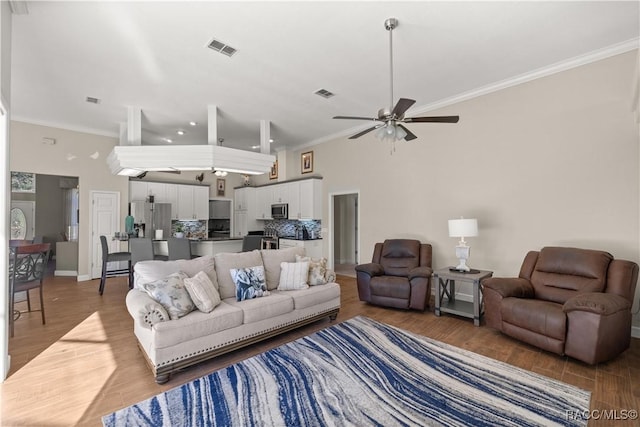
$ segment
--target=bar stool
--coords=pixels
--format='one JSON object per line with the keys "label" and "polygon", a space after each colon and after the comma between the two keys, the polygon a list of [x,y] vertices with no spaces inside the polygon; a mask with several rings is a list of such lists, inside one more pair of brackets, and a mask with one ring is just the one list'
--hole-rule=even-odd
{"label": "bar stool", "polygon": [[193,257],[191,251],[191,240],[184,238],[179,238],[171,237],[167,239],[168,249],[168,260],[190,259]]}
{"label": "bar stool", "polygon": [[[103,294],[105,282],[107,277],[121,276],[126,274],[129,278],[129,288],[133,288],[133,272],[130,252],[115,252],[109,253],[109,249],[107,244],[107,240],[105,236],[101,235],[100,238],[102,250],[102,271],[99,289],[99,295]],[[125,269],[120,269],[108,270],[107,266],[109,262],[122,262],[127,260],[128,267]]]}

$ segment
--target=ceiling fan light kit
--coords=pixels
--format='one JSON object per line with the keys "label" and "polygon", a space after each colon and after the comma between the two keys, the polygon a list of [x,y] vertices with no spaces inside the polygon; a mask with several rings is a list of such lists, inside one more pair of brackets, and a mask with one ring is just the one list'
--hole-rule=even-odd
{"label": "ceiling fan light kit", "polygon": [[376,118],[356,116],[333,116],[334,119],[375,121],[377,124],[351,136],[349,139],[356,139],[376,129],[375,137],[384,141],[391,141],[392,145],[391,152],[395,151],[395,141],[403,140],[410,141],[418,137],[401,123],[425,123],[429,122],[438,123],[457,123],[459,120],[459,116],[443,116],[423,117],[405,118],[404,114],[416,101],[412,99],[404,98],[400,98],[394,106],[393,79],[393,31],[398,25],[398,20],[395,18],[387,18],[384,23],[384,27],[389,33],[390,99],[390,107],[380,109]]}

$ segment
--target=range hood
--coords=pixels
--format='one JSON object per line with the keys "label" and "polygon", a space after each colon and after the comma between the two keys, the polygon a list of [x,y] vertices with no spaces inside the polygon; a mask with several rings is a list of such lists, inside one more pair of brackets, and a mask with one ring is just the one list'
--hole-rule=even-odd
{"label": "range hood", "polygon": [[179,171],[220,170],[251,175],[257,175],[269,172],[276,159],[274,155],[253,152],[214,145],[202,145],[165,146],[149,145],[115,146],[107,158],[107,163],[113,175],[136,176],[147,171]]}

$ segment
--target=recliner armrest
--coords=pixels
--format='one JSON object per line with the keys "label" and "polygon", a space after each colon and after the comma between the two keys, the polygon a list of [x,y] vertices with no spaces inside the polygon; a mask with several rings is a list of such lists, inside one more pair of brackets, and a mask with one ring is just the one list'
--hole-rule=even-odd
{"label": "recliner armrest", "polygon": [[411,269],[409,272],[408,275],[409,280],[411,280],[417,277],[419,277],[428,278],[432,276],[433,272],[432,268],[425,266],[422,266]]}
{"label": "recliner armrest", "polygon": [[631,303],[624,297],[615,294],[603,293],[600,292],[596,293],[585,293],[577,295],[567,300],[563,306],[563,311],[566,313],[573,311],[580,311],[589,312],[600,315],[610,315],[622,311],[631,309]]}
{"label": "recliner armrest", "polygon": [[384,274],[384,270],[382,266],[380,264],[374,263],[365,263],[367,264],[362,264],[356,265],[355,270],[358,272],[362,272],[367,274],[370,276],[379,276]]}
{"label": "recliner armrest", "polygon": [[527,279],[519,278],[487,278],[482,281],[482,285],[486,288],[492,289],[504,298],[510,297],[529,298],[533,298],[535,294],[533,286]]}

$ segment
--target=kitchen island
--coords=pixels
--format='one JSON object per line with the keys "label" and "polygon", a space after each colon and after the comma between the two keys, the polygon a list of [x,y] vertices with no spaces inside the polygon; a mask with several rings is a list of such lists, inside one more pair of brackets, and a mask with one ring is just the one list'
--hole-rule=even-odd
{"label": "kitchen island", "polygon": [[[193,256],[214,255],[220,253],[237,252],[241,252],[242,246],[242,238],[210,238],[206,239],[191,239],[191,251]],[[154,253],[157,255],[168,255],[168,247],[166,239],[157,240],[153,239]]]}

